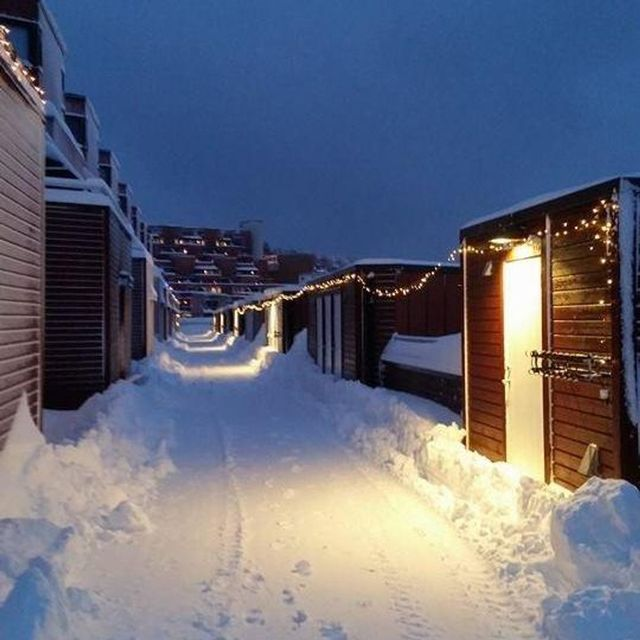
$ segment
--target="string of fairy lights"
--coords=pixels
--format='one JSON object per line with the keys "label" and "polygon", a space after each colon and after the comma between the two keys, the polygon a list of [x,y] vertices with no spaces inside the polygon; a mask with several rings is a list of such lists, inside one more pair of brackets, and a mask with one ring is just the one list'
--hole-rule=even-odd
{"label": "string of fairy lights", "polygon": [[36,92],[42,104],[45,104],[43,89],[38,86],[36,77],[33,73],[19,58],[13,45],[9,39],[10,29],[0,23],[0,53],[11,67],[17,78],[28,88]]}
{"label": "string of fairy lights", "polygon": [[[241,316],[250,311],[262,311],[283,301],[290,301],[298,299],[307,293],[315,293],[337,288],[350,283],[358,284],[366,293],[381,299],[393,299],[408,296],[423,289],[443,267],[441,262],[410,284],[387,287],[372,287],[360,273],[350,273],[330,278],[321,282],[311,283],[292,293],[282,292],[266,300],[239,305],[236,309]],[[555,230],[550,233],[555,238],[562,238],[574,233],[591,233],[589,251],[595,251],[598,245],[604,247],[604,253],[599,262],[606,267],[606,285],[610,288],[613,282],[612,268],[619,207],[617,194],[615,190],[610,200],[600,200],[599,204],[593,207],[590,214],[577,221],[565,220],[555,225]],[[512,250],[516,245],[530,244],[543,238],[546,233],[544,229],[538,229],[529,234],[526,238],[496,238],[476,246],[464,244],[451,251],[446,262],[453,263],[465,255],[489,255]],[[607,301],[603,298],[598,301],[601,306],[608,305]]]}

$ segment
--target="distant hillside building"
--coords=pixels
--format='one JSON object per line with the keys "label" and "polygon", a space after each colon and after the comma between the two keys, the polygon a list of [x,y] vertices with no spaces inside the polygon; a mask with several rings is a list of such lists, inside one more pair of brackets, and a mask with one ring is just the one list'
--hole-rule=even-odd
{"label": "distant hillside building", "polygon": [[198,228],[166,225],[149,227],[148,231],[152,238],[153,255],[156,263],[163,271],[167,280],[179,298],[181,311],[190,315],[209,315],[217,308],[235,300],[280,283],[297,283],[301,274],[313,271],[315,259],[311,254],[264,254],[262,222],[254,220],[241,223],[241,228],[236,230],[225,230],[217,228]]}

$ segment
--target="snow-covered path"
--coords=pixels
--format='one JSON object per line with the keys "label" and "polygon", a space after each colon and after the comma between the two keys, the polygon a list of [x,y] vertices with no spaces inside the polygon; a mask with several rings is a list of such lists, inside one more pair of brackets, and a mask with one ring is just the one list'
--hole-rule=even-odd
{"label": "snow-covered path", "polygon": [[[330,639],[477,639],[537,637],[532,625],[489,568],[447,522],[427,508],[421,498],[384,472],[371,466],[345,446],[335,431],[335,408],[328,408],[323,391],[297,375],[295,366],[275,366],[289,358],[259,351],[242,341],[227,345],[222,339],[192,340],[166,349],[150,369],[129,413],[146,429],[173,432],[168,452],[177,469],[160,486],[158,495],[147,512],[154,526],[151,532],[125,539],[116,536],[108,540],[69,576],[71,583],[94,594],[98,609],[78,616],[74,626],[95,640],[166,640],[323,638]],[[252,358],[278,359],[268,367]]]}

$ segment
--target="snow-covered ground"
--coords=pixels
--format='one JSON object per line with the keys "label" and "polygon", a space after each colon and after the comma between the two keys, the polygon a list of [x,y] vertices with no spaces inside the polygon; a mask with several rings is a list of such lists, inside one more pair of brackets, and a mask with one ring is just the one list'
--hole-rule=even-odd
{"label": "snow-covered ground", "polygon": [[574,496],[536,483],[464,449],[453,413],[424,400],[322,376],[306,356],[303,338],[286,357],[231,337],[190,335],[163,348],[141,367],[134,381],[121,382],[74,413],[48,413],[46,444],[23,414],[0,461],[0,639],[203,640],[313,638],[335,640],[542,638],[576,640],[636,638],[640,623],[640,498],[637,490],[626,483],[593,480]]}

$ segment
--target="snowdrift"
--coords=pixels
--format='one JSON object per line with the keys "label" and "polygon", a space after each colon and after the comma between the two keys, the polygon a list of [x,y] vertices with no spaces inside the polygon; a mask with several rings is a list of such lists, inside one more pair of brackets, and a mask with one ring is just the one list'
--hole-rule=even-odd
{"label": "snowdrift", "polygon": [[297,365],[278,359],[274,368],[281,367],[283,376],[292,375],[302,382],[309,393],[321,397],[328,419],[357,450],[419,492],[432,507],[455,524],[465,537],[494,565],[498,574],[530,604],[530,615],[537,620],[541,634],[554,640],[628,640],[637,637],[640,617],[640,492],[627,482],[592,478],[574,495],[557,486],[547,486],[528,478],[506,463],[493,463],[463,446],[464,433],[455,422],[457,416],[430,402],[382,389],[372,390],[355,383],[330,378],[309,367],[303,338],[299,338],[288,358],[300,360]]}
{"label": "snowdrift", "polygon": [[[101,395],[90,399],[80,415],[93,416],[93,426],[75,441],[64,444],[48,444],[30,416],[26,397],[22,399],[5,448],[0,454],[0,583],[0,637],[15,640],[38,640],[77,637],[69,626],[68,613],[76,607],[86,607],[92,596],[68,584],[68,577],[81,567],[82,559],[110,536],[122,536],[146,531],[152,526],[144,510],[158,482],[173,469],[156,434],[146,440],[140,432],[133,438],[130,430],[136,423],[135,398],[139,388],[130,383],[120,383]],[[63,416],[58,411],[55,420],[59,429]],[[69,430],[76,436],[74,423]]]}
{"label": "snowdrift", "polygon": [[[593,478],[574,494],[535,482],[505,463],[496,464],[466,449],[454,414],[428,401],[383,389],[373,389],[319,373],[305,352],[305,336],[301,335],[288,355],[270,354],[263,361],[258,343],[230,342],[225,357],[231,363],[235,352],[252,365],[247,367],[258,392],[268,393],[272,385],[285,385],[294,400],[322,413],[324,423],[355,450],[418,492],[432,509],[455,525],[462,536],[494,567],[497,576],[526,609],[525,614],[537,622],[540,635],[555,640],[627,640],[637,637],[640,626],[640,492],[628,483]],[[163,443],[171,441],[173,427],[163,415],[149,415],[150,393],[167,393],[169,382],[153,391],[130,382],[120,383],[90,401],[75,416],[71,439],[64,438],[64,415],[55,415],[57,444],[47,443],[32,423],[25,403],[21,408],[5,451],[0,458],[0,638],[38,640],[75,637],[68,621],[74,611],[90,617],[97,606],[95,598],[72,583],[85,557],[107,539],[143,535],[154,525],[148,510],[159,482],[173,469]],[[170,348],[145,365],[144,377],[169,372],[181,379],[185,374],[171,358]],[[215,367],[203,370],[215,379],[223,359],[217,358]]]}

